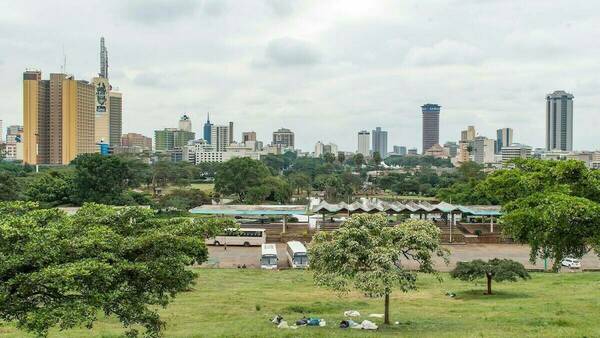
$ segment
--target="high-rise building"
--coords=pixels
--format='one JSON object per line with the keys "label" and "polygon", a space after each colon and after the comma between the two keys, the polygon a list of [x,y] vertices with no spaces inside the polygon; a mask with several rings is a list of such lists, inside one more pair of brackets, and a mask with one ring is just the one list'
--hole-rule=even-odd
{"label": "high-rise building", "polygon": [[395,155],[406,156],[407,152],[407,148],[404,146],[400,146],[394,145],[393,147],[393,151]]}
{"label": "high-rise building", "polygon": [[41,71],[27,71],[23,73],[24,89],[23,93],[24,141],[24,162],[31,164],[67,164],[79,154],[96,152],[97,148],[95,140],[95,86],[86,81],[79,81],[65,74],[50,74],[50,80],[42,80]]}
{"label": "high-rise building", "polygon": [[496,154],[500,154],[503,146],[508,146],[512,144],[513,142],[513,129],[511,128],[502,128],[497,130],[496,148],[495,150]]}
{"label": "high-rise building", "polygon": [[142,150],[152,151],[152,138],[136,133],[126,133],[128,134],[123,134],[121,138],[121,142],[120,142],[123,147],[138,147]]}
{"label": "high-rise building", "polygon": [[192,130],[192,126],[190,117],[186,114],[183,114],[179,121],[179,129],[185,131],[191,132]]}
{"label": "high-rise building", "polygon": [[207,120],[204,125],[203,128],[203,137],[205,141],[209,144],[212,144],[211,140],[212,128],[213,124],[210,121],[210,116],[208,112],[207,114]]}
{"label": "high-rise building", "polygon": [[423,153],[434,145],[439,144],[439,122],[440,112],[441,106],[434,104],[426,104],[421,106],[422,110],[422,151]]}
{"label": "high-rise building", "polygon": [[107,49],[105,45],[105,42],[104,37],[101,37],[100,42],[100,71],[99,75],[100,77],[108,79],[108,56]]}
{"label": "high-rise building", "polygon": [[243,132],[242,135],[242,142],[245,143],[249,141],[256,141],[256,132],[252,131],[248,131],[250,132]]}
{"label": "high-rise building", "polygon": [[483,136],[476,136],[473,142],[473,158],[475,162],[480,164],[493,163],[495,162],[495,143],[493,139],[489,139]]}
{"label": "high-rise building", "polygon": [[319,141],[315,144],[314,151],[314,157],[317,157],[315,158],[321,157],[324,153],[324,146],[323,142]]}
{"label": "high-rise building", "polygon": [[120,143],[122,132],[122,94],[118,92],[111,91],[109,95],[109,112],[110,110],[109,119],[109,142],[110,146],[117,146],[122,144]]}
{"label": "high-rise building", "polygon": [[564,91],[555,91],[555,92],[547,95],[546,100],[546,150],[555,150],[572,151],[573,147],[573,100],[574,96]]}
{"label": "high-rise building", "polygon": [[225,151],[227,146],[231,145],[231,134],[230,129],[232,126],[231,122],[229,125],[211,125],[211,144],[216,147],[216,151],[223,152]]}
{"label": "high-rise building", "polygon": [[110,85],[107,78],[100,77],[96,77],[91,80],[95,90],[94,96],[95,102],[95,142],[98,143],[110,141]]}
{"label": "high-rise building", "polygon": [[372,149],[373,153],[378,152],[382,158],[386,158],[388,153],[387,136],[387,131],[383,131],[380,127],[376,127],[376,129],[372,131]]}
{"label": "high-rise building", "polygon": [[466,142],[470,142],[473,141],[476,136],[475,126],[468,126],[466,130],[461,131],[461,137],[460,141]]}
{"label": "high-rise building", "polygon": [[284,148],[291,148],[293,149],[295,145],[295,136],[293,132],[289,129],[285,128],[281,128],[274,132],[273,133],[272,145],[275,146],[280,146]]}
{"label": "high-rise building", "polygon": [[[23,160],[23,126],[17,125],[11,125],[6,128],[6,143],[0,141],[0,153],[3,153],[4,159],[11,161],[19,160]],[[0,134],[1,132],[1,125],[0,127]]]}
{"label": "high-rise building", "polygon": [[456,142],[449,142],[451,141],[447,142],[443,146],[447,153],[450,158],[453,158],[457,156],[459,146],[458,145]]}
{"label": "high-rise building", "polygon": [[520,158],[527,158],[531,157],[532,153],[532,148],[529,146],[516,143],[506,146],[502,147],[501,154],[502,162],[505,163],[513,159]]}
{"label": "high-rise building", "polygon": [[155,150],[158,152],[165,152],[184,147],[189,141],[193,141],[195,138],[195,133],[174,128],[165,128],[164,130],[155,130]]}
{"label": "high-rise building", "polygon": [[358,132],[358,146],[357,153],[361,154],[365,157],[369,157],[370,155],[370,134],[367,130],[363,130]]}
{"label": "high-rise building", "polygon": [[229,127],[229,133],[228,142],[229,144],[234,143],[234,125],[232,121],[230,121],[228,125]]}
{"label": "high-rise building", "polygon": [[100,47],[100,72],[97,77],[91,79],[95,89],[95,142],[99,144],[107,144],[113,147],[120,145],[120,139],[122,131],[122,94],[118,92],[113,91],[108,78],[108,56],[103,37],[101,38]]}

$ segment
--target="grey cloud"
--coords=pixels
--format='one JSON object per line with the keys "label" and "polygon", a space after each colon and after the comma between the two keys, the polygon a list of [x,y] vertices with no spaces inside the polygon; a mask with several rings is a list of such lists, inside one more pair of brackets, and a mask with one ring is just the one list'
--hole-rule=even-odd
{"label": "grey cloud", "polygon": [[304,66],[318,63],[320,59],[320,53],[311,43],[306,41],[292,38],[281,38],[270,41],[266,49],[266,56],[269,62],[279,66]]}
{"label": "grey cloud", "polygon": [[405,63],[409,65],[422,66],[450,65],[457,64],[475,64],[480,62],[483,56],[482,51],[478,48],[459,41],[449,40],[445,39],[428,47],[414,47],[409,50],[405,59]]}
{"label": "grey cloud", "polygon": [[146,24],[151,24],[176,21],[181,18],[193,16],[198,7],[199,2],[195,0],[132,0],[126,2],[125,8],[125,12],[128,17],[135,21]]}
{"label": "grey cloud", "polygon": [[266,3],[269,8],[278,16],[282,17],[286,17],[292,15],[294,11],[294,3],[296,3],[292,0],[265,0]]}

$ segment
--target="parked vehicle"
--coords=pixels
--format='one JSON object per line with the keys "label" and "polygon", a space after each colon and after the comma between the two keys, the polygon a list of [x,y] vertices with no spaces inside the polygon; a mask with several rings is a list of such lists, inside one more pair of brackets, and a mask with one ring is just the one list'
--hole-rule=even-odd
{"label": "parked vehicle", "polygon": [[572,269],[577,269],[581,268],[581,264],[580,260],[575,258],[569,257],[567,257],[561,261],[561,265]]}
{"label": "parked vehicle", "polygon": [[288,241],[287,244],[286,253],[289,263],[292,268],[306,268],[309,264],[308,260],[308,256],[306,248],[301,242],[297,241]]}
{"label": "parked vehicle", "polygon": [[211,238],[206,239],[205,243],[211,245],[219,246],[220,245],[233,245],[254,246],[258,246],[266,243],[266,234],[265,229],[251,228],[227,228],[223,233]]}
{"label": "parked vehicle", "polygon": [[278,258],[277,253],[276,244],[262,244],[261,249],[261,257],[260,264],[262,269],[277,269],[278,265]]}

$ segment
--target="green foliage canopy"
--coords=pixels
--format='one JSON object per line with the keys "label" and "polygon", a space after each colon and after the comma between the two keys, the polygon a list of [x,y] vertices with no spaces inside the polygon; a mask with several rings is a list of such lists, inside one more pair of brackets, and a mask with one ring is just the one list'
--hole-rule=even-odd
{"label": "green foliage canopy", "polygon": [[309,246],[310,269],[314,271],[314,280],[317,285],[327,287],[344,294],[354,287],[369,297],[386,297],[385,322],[389,324],[389,296],[396,287],[405,292],[416,289],[417,272],[408,269],[401,263],[406,260],[416,260],[419,264],[421,272],[434,273],[432,258],[436,256],[446,258],[446,251],[441,247],[439,238],[440,230],[432,222],[420,220],[412,220],[396,226],[389,226],[385,215],[360,214],[354,216],[343,224],[340,229],[332,232],[318,232]]}
{"label": "green foliage canopy", "polygon": [[203,220],[185,218],[157,219],[151,210],[139,208],[116,208],[95,204],[86,204],[72,217],[56,209],[37,209],[36,203],[4,202],[0,206],[0,318],[6,321],[16,321],[18,327],[44,337],[50,328],[56,326],[63,330],[83,325],[91,328],[99,310],[110,316],[116,316],[129,331],[129,335],[136,336],[138,326],[145,328],[145,337],[157,337],[166,324],[159,317],[156,306],[166,306],[176,294],[189,288],[196,278],[195,273],[185,267],[191,264],[205,262],[208,253],[203,240],[221,229],[234,226],[234,221],[222,219]]}
{"label": "green foliage canopy", "polygon": [[497,282],[508,281],[516,282],[519,278],[524,279],[529,279],[530,276],[522,264],[518,262],[508,259],[501,259],[495,258],[486,262],[479,259],[468,262],[458,262],[455,268],[450,273],[451,277],[467,281],[473,281],[485,277],[487,281],[487,294],[492,294],[491,284],[492,280]]}

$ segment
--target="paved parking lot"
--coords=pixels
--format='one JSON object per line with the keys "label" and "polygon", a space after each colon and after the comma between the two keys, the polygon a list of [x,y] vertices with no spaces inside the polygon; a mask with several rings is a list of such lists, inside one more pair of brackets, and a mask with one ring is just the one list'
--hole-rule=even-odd
{"label": "paved parking lot", "polygon": [[[528,268],[543,268],[544,264],[543,260],[538,260],[534,266],[529,261],[529,246],[506,244],[468,244],[466,245],[444,245],[450,252],[450,260],[449,265],[445,265],[443,261],[439,259],[435,260],[437,269],[441,271],[448,271],[452,269],[458,261],[466,261],[475,259],[508,258],[522,263]],[[226,249],[222,246],[217,247],[213,246],[209,246],[209,253],[210,259],[206,266],[211,266],[225,268],[235,268],[244,265],[248,268],[259,268],[261,263],[259,263],[261,251],[260,247],[248,247],[228,246]],[[588,254],[582,260],[582,267],[588,269],[600,269],[600,259],[594,254]],[[279,259],[279,268],[289,267],[285,252],[285,243],[278,243],[277,248]],[[410,264],[410,261],[407,265],[416,268],[416,264]],[[547,262],[550,268],[551,262]]]}

